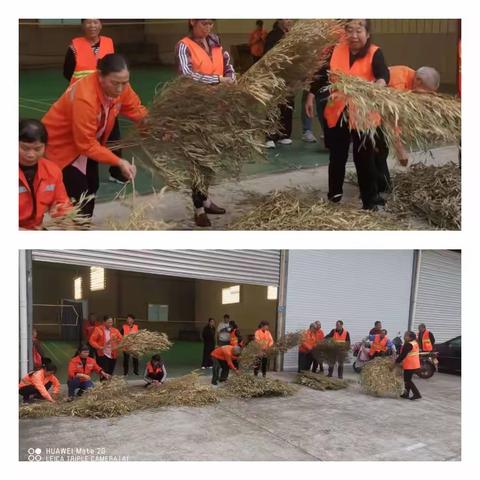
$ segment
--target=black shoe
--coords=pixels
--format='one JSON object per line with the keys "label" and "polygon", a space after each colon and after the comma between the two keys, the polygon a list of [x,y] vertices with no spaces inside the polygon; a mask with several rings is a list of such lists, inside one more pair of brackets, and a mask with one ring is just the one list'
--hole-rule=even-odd
{"label": "black shoe", "polygon": [[139,374],[139,372],[138,371],[134,371],[134,375],[138,376]]}
{"label": "black shoe", "polygon": [[415,400],[420,399],[423,397],[420,395],[414,395],[409,399],[411,400]]}
{"label": "black shoe", "polygon": [[400,395],[401,398],[408,399],[410,398],[409,395],[410,394],[404,393]]}
{"label": "black shoe", "polygon": [[216,205],[212,202],[209,207],[204,207],[205,213],[208,214],[217,214],[215,215],[225,214],[226,212],[227,211],[223,208]]}
{"label": "black shoe", "polygon": [[218,382],[213,382],[212,380],[212,385],[216,385],[214,386],[218,385]]}
{"label": "black shoe", "polygon": [[339,381],[340,380],[343,380],[343,376],[338,376]]}
{"label": "black shoe", "polygon": [[362,206],[362,210],[372,211],[374,212],[378,211],[378,205],[373,203],[371,204],[365,204]]}
{"label": "black shoe", "polygon": [[329,197],[328,196],[328,200],[333,203],[339,203],[342,199],[343,194],[335,194],[337,195],[333,195]]}
{"label": "black shoe", "polygon": [[330,374],[329,374],[326,376],[330,378],[333,376]]}

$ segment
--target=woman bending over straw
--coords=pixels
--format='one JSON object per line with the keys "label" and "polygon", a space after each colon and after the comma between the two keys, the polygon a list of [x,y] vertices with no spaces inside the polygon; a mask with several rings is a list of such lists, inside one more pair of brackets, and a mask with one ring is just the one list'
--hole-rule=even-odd
{"label": "woman bending over straw", "polygon": [[[214,85],[222,83],[233,83],[235,79],[235,72],[230,62],[229,53],[223,49],[217,36],[211,33],[214,24],[213,20],[199,19],[189,20],[189,35],[179,41],[176,48],[176,58],[179,75],[187,76],[196,81],[210,85]],[[210,173],[204,172],[206,189],[202,192],[194,185],[192,189],[192,198],[195,210],[195,222],[197,226],[208,228],[211,224],[207,214],[225,214],[225,209],[214,204],[208,196],[208,186],[213,179]]]}

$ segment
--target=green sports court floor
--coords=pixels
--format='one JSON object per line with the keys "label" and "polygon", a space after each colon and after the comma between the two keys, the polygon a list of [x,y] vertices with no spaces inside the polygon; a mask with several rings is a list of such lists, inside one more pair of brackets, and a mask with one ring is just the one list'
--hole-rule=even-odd
{"label": "green sports court floor", "polygon": [[[202,359],[203,349],[203,344],[199,342],[176,341],[170,350],[162,354],[163,359],[167,370],[167,375],[174,377],[186,374],[196,369],[200,368]],[[76,344],[73,342],[51,340],[42,341],[42,347],[43,355],[51,359],[58,369],[57,376],[61,383],[66,383],[68,363],[74,354],[76,349]],[[123,375],[123,359],[121,354],[117,361],[115,373],[118,375]],[[143,375],[146,362],[150,359],[146,358],[140,360],[139,367],[140,379]],[[130,372],[129,379],[139,379],[131,371],[132,368],[130,360]]]}
{"label": "green sports court floor", "polygon": [[[297,98],[297,107],[294,114],[294,130],[293,135],[294,143],[289,146],[279,146],[274,150],[268,151],[268,158],[266,162],[253,162],[246,165],[242,176],[263,175],[319,166],[328,164],[328,156],[319,143],[307,144],[301,141],[300,98]],[[19,98],[19,112],[20,118],[41,118],[51,105],[63,92],[67,86],[67,82],[63,77],[60,66],[59,68],[20,70]],[[174,77],[175,73],[171,68],[163,67],[131,67],[131,84],[146,105],[150,104],[156,87],[161,85]],[[153,177],[150,171],[140,168],[136,180],[136,188],[142,194],[152,193],[159,190],[163,186],[161,180]],[[110,201],[121,188],[118,184],[109,182],[108,167],[101,165],[100,170],[101,185],[98,194],[99,201]],[[120,123],[121,129],[125,131],[129,128],[129,122],[121,118]],[[318,121],[314,119],[314,131],[318,138],[320,132]],[[124,158],[129,159],[129,153],[124,151]]]}

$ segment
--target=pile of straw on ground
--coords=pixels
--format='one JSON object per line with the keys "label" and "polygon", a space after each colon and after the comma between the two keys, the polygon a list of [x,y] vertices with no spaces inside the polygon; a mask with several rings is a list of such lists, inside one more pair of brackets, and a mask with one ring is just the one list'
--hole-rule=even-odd
{"label": "pile of straw on ground", "polygon": [[404,230],[412,228],[409,222],[394,215],[383,212],[373,212],[361,210],[356,206],[345,204],[333,204],[320,198],[316,198],[308,192],[303,192],[299,190],[289,190],[281,192],[276,191],[266,196],[265,199],[229,226],[230,229],[239,230],[326,230],[330,231],[345,230]]}
{"label": "pile of straw on ground", "polygon": [[239,358],[239,363],[240,369],[245,370],[250,370],[254,368],[257,364],[260,357],[264,356],[264,353],[260,345],[254,341],[250,341],[242,350],[241,356]]}
{"label": "pile of straw on ground", "polygon": [[137,358],[152,353],[156,353],[169,350],[173,344],[165,333],[155,332],[144,329],[142,329],[137,332],[124,336],[118,346],[118,348]]}
{"label": "pile of straw on ground", "polygon": [[144,408],[151,408],[167,406],[178,406],[199,407],[214,404],[219,402],[219,398],[216,392],[211,385],[202,384],[199,380],[199,374],[193,373],[166,381],[165,383],[159,386],[151,386],[143,393],[136,396],[136,400]]}
{"label": "pile of straw on ground", "polygon": [[361,373],[360,382],[363,390],[367,393],[374,396],[398,398],[403,393],[404,385],[399,367],[394,366],[392,358],[377,357],[363,365]]}
{"label": "pile of straw on ground", "polygon": [[404,217],[414,215],[425,219],[429,224],[442,229],[457,230],[461,229],[461,173],[458,165],[452,163],[441,166],[428,166],[421,164],[412,165],[406,172],[397,172],[393,177],[393,192],[391,201],[387,204],[388,210]]}
{"label": "pile of straw on ground", "polygon": [[248,373],[241,373],[237,375],[235,374],[230,375],[229,378],[222,389],[225,395],[238,397],[246,399],[250,398],[265,397],[288,396],[295,394],[297,390],[296,390],[295,386],[276,379],[257,377]]}
{"label": "pile of straw on ground", "polygon": [[345,96],[350,117],[354,120],[357,129],[367,133],[374,139],[377,127],[373,121],[372,112],[379,112],[382,119],[381,128],[389,145],[394,147],[399,135],[403,143],[413,148],[424,150],[439,144],[459,144],[461,139],[461,103],[458,97],[429,93],[421,93],[409,91],[402,91],[392,88],[386,88],[353,76],[334,73],[330,90]]}
{"label": "pile of straw on ground", "polygon": [[346,388],[348,384],[345,381],[324,376],[323,374],[318,374],[306,371],[302,371],[296,376],[295,383],[302,385],[315,390],[325,391],[326,390],[337,390],[341,389]]}
{"label": "pile of straw on ground", "polygon": [[111,218],[107,219],[106,223],[107,229],[117,231],[121,230],[136,231],[149,231],[170,230],[175,228],[175,224],[170,222],[166,222],[162,220],[155,220],[149,215],[148,211],[155,208],[152,203],[139,206],[133,207],[128,215],[126,219]]}
{"label": "pile of straw on ground", "polygon": [[311,352],[313,357],[318,363],[322,362],[326,362],[327,364],[332,365],[336,362],[344,363],[348,360],[350,349],[350,345],[347,343],[342,343],[336,342],[329,338],[321,341],[317,343]]}
{"label": "pile of straw on ground", "polygon": [[140,131],[131,133],[130,137],[112,148],[135,146],[141,146],[144,154],[141,159],[154,173],[158,173],[168,185],[174,188],[193,187],[204,192],[214,176],[221,172],[223,176],[237,177],[243,165],[255,158],[265,158],[264,135],[278,130],[279,104],[284,103],[292,91],[306,84],[325,59],[321,52],[338,41],[343,23],[335,20],[299,20],[282,40],[259,61],[235,84],[206,85],[187,78],[179,78],[167,84],[156,94],[145,124]]}

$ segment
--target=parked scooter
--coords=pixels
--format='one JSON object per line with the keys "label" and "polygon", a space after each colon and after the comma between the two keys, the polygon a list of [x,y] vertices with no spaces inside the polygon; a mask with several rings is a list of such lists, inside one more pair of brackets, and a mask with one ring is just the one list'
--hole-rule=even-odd
{"label": "parked scooter", "polygon": [[420,355],[420,371],[416,372],[417,376],[423,379],[427,379],[432,377],[437,369],[438,365],[437,352],[420,352],[419,357]]}

